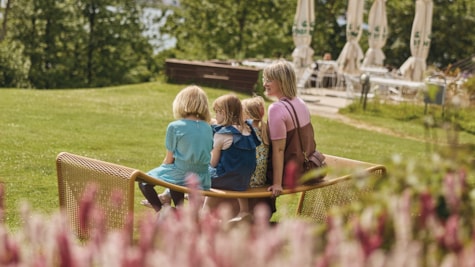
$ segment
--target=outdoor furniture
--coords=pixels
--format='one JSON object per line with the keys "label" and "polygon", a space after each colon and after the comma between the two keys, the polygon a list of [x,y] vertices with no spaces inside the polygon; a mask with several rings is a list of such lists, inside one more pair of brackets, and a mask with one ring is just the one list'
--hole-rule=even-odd
{"label": "outdoor furniture", "polygon": [[[85,227],[81,217],[80,208],[81,201],[86,190],[93,190],[90,185],[96,185],[95,204],[104,212],[106,217],[105,228],[109,230],[133,225],[134,202],[135,182],[142,181],[165,187],[175,191],[186,192],[190,191],[187,187],[179,186],[156,179],[139,170],[107,162],[63,152],[58,155],[56,160],[60,208],[65,212],[76,235],[81,238],[88,238],[92,232],[91,227]],[[299,208],[299,213],[307,215],[317,213],[315,217],[323,217],[334,199],[326,199],[328,206],[321,206],[317,209],[309,210],[309,206],[316,204],[311,198],[315,191],[322,190],[329,193],[333,190],[339,190],[337,184],[351,180],[355,171],[381,174],[385,174],[385,166],[347,159],[326,154],[329,170],[327,176],[319,183],[308,186],[299,186],[293,189],[284,189],[282,194],[288,194],[304,192],[309,192],[302,195]],[[254,198],[271,197],[271,192],[267,191],[267,187],[249,189],[245,191],[230,191],[213,189],[209,191],[199,191],[202,195],[207,196],[227,198]],[[345,175],[341,175],[335,170],[341,170],[342,168],[349,172]]]}
{"label": "outdoor furniture", "polygon": [[355,185],[356,177],[365,178],[370,175],[380,178],[386,174],[386,170],[384,166],[374,164],[340,157],[327,156],[326,161],[328,165],[338,168],[341,173],[348,173],[348,174],[329,179],[326,185],[315,189],[303,191],[300,196],[297,211],[298,215],[310,218],[313,222],[322,223],[326,221],[329,210],[333,207],[347,205],[358,199],[364,194],[373,191],[370,186],[359,187]]}
{"label": "outdoor furniture", "polygon": [[365,73],[367,73],[372,76],[382,77],[386,77],[389,73],[389,71],[387,68],[383,67],[361,67],[360,70]]}
{"label": "outdoor furniture", "polygon": [[341,75],[338,72],[338,66],[336,61],[328,60],[318,60],[317,65],[318,69],[315,71],[316,79],[316,83],[315,87],[320,88],[328,88],[341,87],[342,85]]}
{"label": "outdoor furniture", "polygon": [[251,95],[254,91],[254,88],[258,81],[260,69],[258,68],[246,66],[240,66],[230,63],[217,64],[219,62],[206,62],[171,59],[166,59],[166,75],[170,81],[182,84],[188,84],[193,83],[199,85],[209,85],[234,90]]}
{"label": "outdoor furniture", "polygon": [[399,79],[374,76],[370,77],[371,88],[370,92],[380,91],[377,93],[388,95],[391,99],[400,101],[404,100],[404,95],[416,94],[420,91],[423,91],[425,88],[425,83],[421,82],[417,82]]}

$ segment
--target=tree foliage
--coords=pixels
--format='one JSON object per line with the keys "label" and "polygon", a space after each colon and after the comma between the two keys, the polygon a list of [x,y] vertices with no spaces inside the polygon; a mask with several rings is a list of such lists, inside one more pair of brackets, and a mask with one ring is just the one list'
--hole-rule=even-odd
{"label": "tree foliage", "polygon": [[[2,50],[18,47],[12,54],[2,53],[0,64],[0,86],[46,88],[92,87],[141,82],[150,80],[158,69],[157,64],[166,57],[203,60],[220,59],[274,58],[279,57],[290,59],[294,46],[292,38],[292,27],[297,1],[267,0],[183,0],[179,1],[135,0],[61,0],[7,0],[0,9],[1,21],[0,41]],[[441,68],[475,54],[475,3],[471,0],[434,0],[431,49],[426,63]],[[316,22],[311,45],[315,52],[316,59],[326,52],[330,52],[334,58],[338,57],[346,41],[345,30],[345,17],[348,0],[315,0],[315,14]],[[410,34],[415,11],[415,0],[386,1],[389,32],[388,39],[383,49],[386,56],[385,64],[399,67],[410,55]],[[144,8],[159,8],[162,12],[153,20],[156,25],[144,24]],[[143,34],[146,29],[158,25],[160,30],[148,31],[158,44],[151,45],[149,37]],[[176,47],[167,51],[163,50],[164,43],[169,41],[169,37],[176,38]],[[366,30],[359,42],[364,51],[368,48]],[[366,23],[372,0],[366,0],[364,18]]]}
{"label": "tree foliage", "polygon": [[174,9],[174,13],[167,21],[163,31],[173,34],[177,39],[177,47],[178,55],[193,59],[237,59],[271,57],[288,54],[293,48],[291,33],[295,3],[290,1],[271,1],[259,0],[253,1],[237,0],[206,0],[202,1],[182,0],[179,7]]}
{"label": "tree foliage", "polygon": [[317,0],[315,3],[315,27],[311,45],[315,52],[315,57],[321,57],[324,53],[329,52],[332,56],[334,58],[338,57],[346,41],[345,30],[346,32],[346,25],[340,24],[337,19],[344,17],[346,12],[346,2],[338,0]]}
{"label": "tree foliage", "polygon": [[[201,1],[183,0],[177,8],[173,9],[174,15],[168,20],[164,30],[177,38],[176,56],[180,58],[195,59],[234,59],[272,57],[279,55],[290,59],[293,48],[291,29],[296,7],[296,1],[235,1],[227,0],[223,1],[211,0]],[[474,3],[470,0],[451,1],[441,0],[434,0],[432,35],[431,49],[427,60],[428,64],[443,67],[458,60],[475,54],[474,40],[475,34],[473,30],[475,21]],[[329,51],[334,58],[338,57],[346,41],[345,30],[345,17],[348,1],[336,0],[315,0],[315,13],[316,23],[311,45],[315,52],[315,57],[319,57]],[[388,39],[383,50],[386,56],[386,64],[398,67],[410,56],[410,35],[415,12],[415,0],[402,0],[398,1],[386,1],[389,32]],[[360,43],[364,51],[368,48],[366,30],[364,30]],[[367,0],[365,4],[364,22],[367,22],[369,10],[373,1]]]}
{"label": "tree foliage", "polygon": [[28,71],[30,67],[31,63],[28,59],[23,56],[23,52],[24,48],[21,43],[13,42],[0,42],[0,85],[7,87],[13,87],[28,88],[32,86],[29,84],[28,75]]}
{"label": "tree foliage", "polygon": [[429,55],[428,61],[440,67],[443,67],[475,54],[475,26],[475,2],[472,0],[459,0],[455,1],[439,0],[434,0],[434,13],[432,31],[431,49]]}
{"label": "tree foliage", "polygon": [[28,72],[28,77],[31,85],[37,88],[98,87],[103,86],[148,81],[152,75],[150,70],[153,64],[150,59],[152,49],[148,41],[142,34],[143,29],[140,20],[141,9],[132,1],[105,0],[97,1],[93,0],[77,1],[67,0],[63,1],[47,0],[18,0],[13,2],[11,7],[10,28],[15,29],[7,41],[21,43],[24,47],[23,56],[31,62]]}

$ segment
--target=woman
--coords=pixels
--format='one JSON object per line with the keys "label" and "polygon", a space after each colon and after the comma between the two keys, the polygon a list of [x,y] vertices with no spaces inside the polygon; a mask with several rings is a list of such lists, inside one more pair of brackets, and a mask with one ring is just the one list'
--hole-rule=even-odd
{"label": "woman", "polygon": [[[301,146],[302,145],[307,155],[312,155],[316,149],[316,144],[314,138],[314,131],[311,121],[310,113],[305,103],[301,98],[297,97],[297,84],[295,72],[291,63],[283,60],[279,60],[266,67],[263,72],[263,82],[267,96],[276,98],[278,100],[270,105],[268,109],[268,120],[269,134],[271,146],[270,157],[268,172],[268,178],[273,184],[267,189],[271,191],[274,198],[271,204],[272,211],[275,211],[275,198],[281,194],[283,188],[284,170],[287,163],[294,161],[297,166],[297,178],[303,173],[304,157]],[[300,143],[299,133],[299,129],[302,143]],[[293,109],[295,109],[295,116],[293,110]],[[301,126],[297,129],[297,125]]]}

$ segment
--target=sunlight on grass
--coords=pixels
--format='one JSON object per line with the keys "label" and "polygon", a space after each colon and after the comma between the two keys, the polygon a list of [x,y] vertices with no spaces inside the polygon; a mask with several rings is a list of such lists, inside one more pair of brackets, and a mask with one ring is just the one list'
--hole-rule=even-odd
{"label": "sunlight on grass", "polygon": [[[49,213],[58,209],[58,198],[55,161],[57,155],[64,151],[123,165],[145,171],[152,169],[160,164],[165,154],[164,140],[166,127],[173,118],[172,111],[172,103],[176,93],[185,86],[156,82],[143,84],[96,89],[54,90],[28,90],[6,89],[0,90],[0,104],[2,108],[0,115],[0,159],[0,179],[6,183],[7,203],[6,223],[13,229],[21,225],[17,208],[21,201],[28,201],[34,210]],[[396,153],[421,159],[425,156],[426,146],[424,139],[424,132],[418,124],[360,114],[354,115],[346,114],[357,119],[379,125],[407,135],[397,136],[356,128],[330,119],[314,116],[312,119],[314,123],[318,148],[324,153],[376,163],[384,163],[392,154]],[[280,208],[276,218],[294,215],[297,204],[298,195],[279,198]],[[217,97],[230,91],[204,87],[211,102]],[[150,210],[137,204],[143,198],[137,187],[136,194],[136,213]],[[462,135],[463,141],[475,143],[473,135]],[[249,96],[236,93],[241,99]]]}

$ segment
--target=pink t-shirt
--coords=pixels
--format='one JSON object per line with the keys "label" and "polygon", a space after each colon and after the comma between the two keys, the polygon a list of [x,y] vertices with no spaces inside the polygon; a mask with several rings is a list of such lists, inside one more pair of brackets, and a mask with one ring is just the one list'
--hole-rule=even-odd
{"label": "pink t-shirt", "polygon": [[[271,140],[276,140],[285,139],[287,135],[287,132],[295,128],[297,124],[296,120],[294,127],[294,121],[290,114],[289,109],[293,117],[293,111],[291,106],[286,103],[282,101],[278,101],[271,104],[268,109],[268,123],[270,135]],[[298,116],[299,122],[301,127],[302,127],[310,123],[310,113],[304,101],[301,98],[295,97],[289,101],[292,103]],[[288,109],[283,105],[287,105]]]}

